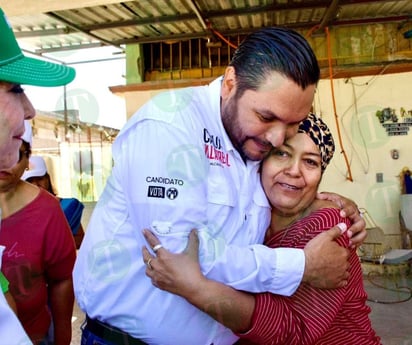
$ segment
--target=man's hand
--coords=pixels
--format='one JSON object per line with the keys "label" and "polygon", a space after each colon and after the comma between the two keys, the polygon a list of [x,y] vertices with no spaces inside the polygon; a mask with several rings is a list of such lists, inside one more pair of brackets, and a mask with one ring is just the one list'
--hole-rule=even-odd
{"label": "man's hand", "polygon": [[304,249],[305,257],[305,269],[303,278],[303,282],[307,283],[316,288],[336,288],[345,286],[349,277],[349,250],[337,244],[336,240],[346,229],[346,225],[342,223],[327,231],[320,234],[307,243]]}
{"label": "man's hand", "polygon": [[323,193],[318,193],[317,198],[323,200],[328,200],[332,202],[336,205],[341,209],[340,214],[342,218],[348,217],[353,225],[348,229],[347,235],[350,237],[350,242],[352,246],[357,247],[361,245],[367,236],[365,220],[362,217],[356,204],[351,200],[339,195],[334,193],[330,193],[322,192]]}

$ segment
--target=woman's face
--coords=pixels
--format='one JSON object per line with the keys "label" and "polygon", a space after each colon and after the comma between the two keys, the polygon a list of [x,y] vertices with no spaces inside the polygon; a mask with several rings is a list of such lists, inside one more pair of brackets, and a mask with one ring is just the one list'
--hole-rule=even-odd
{"label": "woman's face", "polygon": [[32,105],[20,85],[6,82],[0,81],[0,169],[9,169],[17,162],[17,151],[22,142],[21,137],[24,132],[24,119],[30,119],[34,117],[35,111]]}
{"label": "woman's face", "polygon": [[19,151],[19,159],[16,165],[15,165],[10,169],[0,171],[0,191],[6,191],[11,188],[18,184],[26,168],[28,168],[29,158],[29,154],[24,145],[25,144],[21,144]]}
{"label": "woman's face", "polygon": [[46,175],[38,177],[32,177],[26,180],[28,182],[46,190],[49,191],[50,187],[49,181]]}
{"label": "woman's face", "polygon": [[322,174],[321,167],[321,158],[319,149],[307,134],[302,133],[298,133],[278,148],[274,148],[270,155],[266,158],[262,164],[262,170],[261,177],[264,190],[274,210],[280,214],[289,216],[297,214],[307,208],[312,202],[316,195]]}

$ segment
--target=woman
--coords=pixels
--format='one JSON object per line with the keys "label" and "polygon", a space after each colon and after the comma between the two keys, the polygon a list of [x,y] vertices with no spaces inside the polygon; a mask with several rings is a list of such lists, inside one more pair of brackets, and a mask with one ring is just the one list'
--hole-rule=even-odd
{"label": "woman", "polygon": [[[3,10],[0,7],[0,49],[1,53],[0,76],[0,170],[9,169],[17,163],[18,151],[21,144],[20,136],[24,133],[23,120],[33,118],[36,112],[20,84],[43,86],[62,86],[72,81],[75,75],[75,70],[71,67],[26,57],[19,47],[11,26]],[[16,316],[7,303],[3,295],[0,295],[0,327],[1,343],[14,344],[25,344],[29,342],[28,338]],[[0,251],[0,265],[2,251]]]}
{"label": "woman", "polygon": [[[84,236],[84,230],[81,223],[81,219],[84,207],[84,205],[77,198],[62,198],[58,197],[59,201],[70,227],[76,244],[76,248],[79,249]],[[24,173],[21,178],[28,182],[44,189],[53,195],[57,197],[51,182],[50,175],[48,174],[46,164],[44,158],[40,156],[31,156],[29,160],[29,168]]]}
{"label": "woman", "polygon": [[[366,304],[366,293],[363,287],[362,272],[355,248],[351,248],[350,265],[350,277],[346,286],[338,289],[330,290],[317,289],[303,283],[291,298],[284,297],[268,293],[254,295],[236,290],[205,278],[200,272],[195,244],[197,238],[192,234],[187,252],[182,254],[172,254],[160,246],[158,240],[146,230],[145,235],[151,246],[155,246],[157,257],[152,256],[145,247],[142,251],[148,267],[146,272],[154,284],[160,288],[180,295],[231,329],[243,339],[259,344],[295,344],[354,345],[381,344],[372,328],[368,316],[370,309]],[[265,244],[270,247],[286,247],[303,248],[315,236],[339,223],[350,226],[349,220],[341,218],[335,205],[329,205],[315,200],[317,191],[322,175],[334,154],[334,143],[329,130],[320,118],[310,113],[308,118],[300,123],[298,133],[278,148],[274,148],[262,164],[261,178],[263,187],[272,207],[270,228],[266,232]],[[338,240],[339,245],[350,248],[349,238],[344,233]]]}
{"label": "woman", "polygon": [[71,275],[76,255],[75,246],[71,232],[64,215],[57,200],[45,191],[20,179],[21,175],[28,166],[28,161],[30,154],[30,144],[23,140],[20,150],[19,162],[12,168],[0,171],[0,206],[2,213],[0,239],[0,244],[6,247],[3,256],[2,271],[10,283],[10,291],[14,298],[17,306],[17,315],[25,330],[34,344],[43,344],[52,320],[55,330],[54,344],[69,345],[71,340],[71,318],[73,309],[74,297],[72,279]]}

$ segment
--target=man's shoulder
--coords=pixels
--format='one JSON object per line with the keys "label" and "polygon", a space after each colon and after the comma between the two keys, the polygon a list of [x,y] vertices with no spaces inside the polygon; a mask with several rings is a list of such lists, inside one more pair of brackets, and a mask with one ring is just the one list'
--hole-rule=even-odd
{"label": "man's shoulder", "polygon": [[210,105],[211,101],[207,90],[207,86],[197,86],[178,89],[172,89],[161,92],[154,96],[136,111],[127,122],[118,135],[118,137],[122,137],[131,130],[148,124],[153,128],[153,126],[168,126],[180,128],[191,128],[209,120],[205,114],[210,114]]}

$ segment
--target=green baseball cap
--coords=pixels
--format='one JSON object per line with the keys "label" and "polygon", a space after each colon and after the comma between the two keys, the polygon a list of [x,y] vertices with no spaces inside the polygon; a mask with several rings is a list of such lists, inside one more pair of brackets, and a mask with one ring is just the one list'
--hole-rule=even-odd
{"label": "green baseball cap", "polygon": [[39,86],[61,86],[69,83],[75,78],[75,71],[73,68],[63,65],[44,61],[24,56],[17,42],[14,34],[5,14],[0,7],[0,81],[4,81],[19,84]]}

